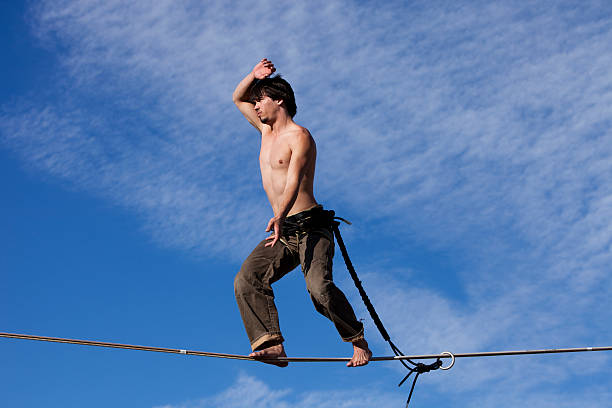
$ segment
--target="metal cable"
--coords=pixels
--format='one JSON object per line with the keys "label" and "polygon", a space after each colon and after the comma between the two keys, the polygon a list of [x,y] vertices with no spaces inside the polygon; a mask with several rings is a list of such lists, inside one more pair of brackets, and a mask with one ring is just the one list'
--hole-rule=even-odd
{"label": "metal cable", "polygon": [[[257,360],[251,357],[240,355],[171,348],[135,345],[88,340],[41,336],[24,334],[0,332],[0,337],[5,338],[51,342],[133,350],[178,354],[218,358],[258,361],[309,362],[346,362],[352,359],[347,357],[291,357],[263,360]],[[452,353],[446,352],[439,354],[388,356],[373,357],[370,361],[382,361],[436,359],[455,358],[468,358],[502,356],[569,353],[597,351],[612,351],[612,346],[606,347],[593,347],[549,349],[498,351],[463,353]]]}

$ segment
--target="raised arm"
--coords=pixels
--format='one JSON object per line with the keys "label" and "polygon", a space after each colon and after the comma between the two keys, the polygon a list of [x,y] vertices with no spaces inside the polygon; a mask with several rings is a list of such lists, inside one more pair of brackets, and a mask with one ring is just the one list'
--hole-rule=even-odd
{"label": "raised arm", "polygon": [[245,76],[237,86],[233,94],[233,101],[241,112],[250,123],[261,132],[263,125],[256,113],[254,109],[254,105],[249,101],[249,91],[255,79],[264,79],[276,71],[276,70],[272,62],[264,58],[257,64],[249,74]]}

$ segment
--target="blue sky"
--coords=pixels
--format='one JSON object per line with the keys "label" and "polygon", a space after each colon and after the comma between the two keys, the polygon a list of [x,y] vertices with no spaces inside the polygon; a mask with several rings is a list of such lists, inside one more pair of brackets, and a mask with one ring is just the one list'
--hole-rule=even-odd
{"label": "blue sky", "polygon": [[[318,143],[317,199],[354,223],[342,230],[354,263],[375,306],[400,349],[411,354],[611,345],[612,233],[612,74],[612,6],[607,2],[387,2],[315,1],[306,3],[191,1],[142,2],[58,0],[3,3],[1,16],[0,159],[1,170],[0,331],[247,354],[249,347],[233,297],[232,281],[242,261],[261,238],[271,213],[261,187],[257,161],[259,137],[230,101],[235,84],[263,57],[270,58],[296,91],[298,123],[309,128]],[[63,406],[110,406],[174,408],[259,406],[338,407],[401,407],[408,390],[394,387],[403,374],[399,364],[378,363],[359,370],[332,364],[293,365],[285,370],[254,363],[4,340],[0,344],[1,404],[14,407]],[[606,353],[459,361],[451,371],[422,376],[413,400],[414,407],[435,404],[458,407],[607,407],[611,399],[610,358]],[[311,305],[299,270],[275,285],[288,354],[295,356],[345,356],[351,350]],[[337,256],[335,277],[365,322],[367,336],[376,355],[389,355]]]}

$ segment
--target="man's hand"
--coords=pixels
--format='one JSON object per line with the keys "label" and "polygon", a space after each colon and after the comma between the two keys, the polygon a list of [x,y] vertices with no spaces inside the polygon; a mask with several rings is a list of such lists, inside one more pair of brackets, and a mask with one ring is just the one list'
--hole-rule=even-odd
{"label": "man's hand", "polygon": [[273,63],[265,58],[264,58],[253,68],[252,72],[255,78],[260,80],[265,78],[269,76],[276,71],[275,67],[274,67]]}
{"label": "man's hand", "polygon": [[275,243],[279,240],[282,235],[282,226],[284,219],[279,217],[274,217],[270,219],[270,220],[266,229],[266,233],[272,231],[275,233],[265,239],[272,242],[265,243],[265,247],[273,247]]}

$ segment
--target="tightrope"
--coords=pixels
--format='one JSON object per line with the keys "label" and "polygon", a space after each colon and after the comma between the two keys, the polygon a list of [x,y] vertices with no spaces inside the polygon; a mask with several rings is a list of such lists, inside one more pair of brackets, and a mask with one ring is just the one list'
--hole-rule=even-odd
{"label": "tightrope", "polygon": [[[0,332],[0,337],[5,338],[61,343],[90,346],[166,353],[219,358],[254,361],[301,362],[346,362],[352,359],[347,357],[291,357],[262,360],[243,355],[210,352],[173,348],[146,346],[87,340],[32,335]],[[438,354],[416,355],[386,356],[372,357],[371,362],[413,359],[417,360],[432,359],[447,359],[483,357],[524,355],[569,353],[598,351],[612,351],[612,346],[605,347],[594,347],[547,349],[525,350],[497,351],[465,353],[455,353],[445,352]]]}
{"label": "tightrope", "polygon": [[[406,404],[408,408],[417,379],[420,374],[439,369],[447,370],[454,366],[456,358],[483,357],[565,353],[600,351],[612,351],[612,346],[609,347],[594,347],[551,349],[498,351],[488,352],[459,353],[455,354],[447,351],[439,354],[421,355],[403,355],[372,357],[370,361],[390,361],[397,360],[405,364],[405,360],[415,366],[409,368],[410,371],[399,384],[400,387],[411,375],[416,372]],[[78,339],[74,339],[0,332],[0,337],[6,338],[41,341],[111,348],[145,351],[229,359],[265,362],[293,362],[297,363],[314,362],[341,362],[350,361],[350,358],[338,357],[286,357],[271,359],[256,359],[252,357],[241,355],[172,348],[135,345]],[[426,359],[436,359],[436,362],[430,364],[414,363],[410,360],[423,360]],[[441,359],[450,358],[451,362],[446,367],[442,366]],[[394,349],[394,353],[399,350]]]}

